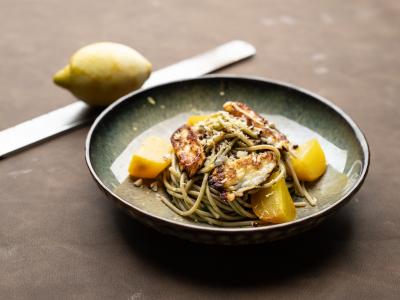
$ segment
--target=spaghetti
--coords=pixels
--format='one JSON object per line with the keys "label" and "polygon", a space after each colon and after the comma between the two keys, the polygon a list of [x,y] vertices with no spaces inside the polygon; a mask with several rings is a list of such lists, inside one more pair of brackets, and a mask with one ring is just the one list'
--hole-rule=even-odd
{"label": "spaghetti", "polygon": [[[263,222],[254,214],[251,203],[251,195],[261,189],[271,187],[284,177],[292,191],[299,196],[305,198],[310,205],[316,205],[316,199],[307,192],[303,182],[299,181],[289,159],[293,155],[293,147],[284,135],[262,117],[240,102],[227,102],[224,106],[225,111],[218,112],[190,127],[185,125],[178,129],[171,138],[175,150],[170,167],[165,170],[162,175],[163,184],[169,197],[161,197],[163,203],[176,213],[197,222],[201,222],[223,227],[232,227],[255,226]],[[295,207],[305,207],[306,201],[295,203]]]}

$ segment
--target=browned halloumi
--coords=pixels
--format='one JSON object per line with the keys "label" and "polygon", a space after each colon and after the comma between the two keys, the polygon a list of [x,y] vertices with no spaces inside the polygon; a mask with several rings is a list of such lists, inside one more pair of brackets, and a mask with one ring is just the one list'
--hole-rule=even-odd
{"label": "browned halloumi", "polygon": [[224,196],[228,200],[234,200],[235,196],[234,192],[240,189],[249,189],[254,188],[266,181],[277,164],[277,157],[273,152],[269,151],[268,152],[258,153],[252,153],[239,159],[229,159],[215,169],[211,175],[209,181],[210,185],[220,191],[222,196]]}
{"label": "browned halloumi", "polygon": [[174,132],[171,137],[171,142],[178,160],[178,162],[182,169],[186,171],[189,177],[193,176],[203,164],[205,160],[205,155],[204,150],[196,133],[191,127],[187,125],[183,125]]}
{"label": "browned halloumi", "polygon": [[238,102],[229,101],[224,103],[223,107],[225,111],[236,117],[245,117],[248,122],[248,125],[253,125],[258,128],[263,128],[268,122],[260,115],[251,109],[250,107],[243,103],[239,102]]}
{"label": "browned halloumi", "polygon": [[248,125],[253,125],[253,126],[262,130],[262,134],[268,141],[268,143],[273,145],[280,149],[282,148],[289,149],[289,142],[285,135],[280,132],[275,128],[272,128],[271,124],[264,118],[259,114],[252,110],[250,107],[243,103],[239,102],[227,101],[223,106],[224,110],[236,117],[243,118],[247,120]]}

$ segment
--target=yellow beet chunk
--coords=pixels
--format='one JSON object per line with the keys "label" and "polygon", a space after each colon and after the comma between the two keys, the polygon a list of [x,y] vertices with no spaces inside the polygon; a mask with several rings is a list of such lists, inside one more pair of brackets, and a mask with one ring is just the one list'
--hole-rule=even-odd
{"label": "yellow beet chunk", "polygon": [[134,177],[147,178],[154,178],[158,176],[164,169],[170,165],[171,161],[170,155],[172,152],[172,148],[171,144],[167,141],[161,138],[154,136],[149,136],[143,143],[139,149],[138,152],[133,155],[129,167],[129,172],[130,176]]}
{"label": "yellow beet chunk", "polygon": [[255,214],[262,220],[271,223],[282,223],[292,221],[296,216],[296,210],[294,204],[287,187],[284,178],[279,180],[279,181],[269,188],[261,189],[256,193],[252,195],[251,202],[252,208]]}
{"label": "yellow beet chunk", "polygon": [[208,118],[210,116],[206,115],[193,115],[188,118],[187,123],[190,126],[192,126],[199,122],[204,120]]}
{"label": "yellow beet chunk", "polygon": [[292,158],[292,164],[296,174],[299,180],[306,181],[313,181],[319,178],[325,172],[326,168],[326,159],[323,151],[317,139],[311,139],[297,148],[295,152],[297,158]]}

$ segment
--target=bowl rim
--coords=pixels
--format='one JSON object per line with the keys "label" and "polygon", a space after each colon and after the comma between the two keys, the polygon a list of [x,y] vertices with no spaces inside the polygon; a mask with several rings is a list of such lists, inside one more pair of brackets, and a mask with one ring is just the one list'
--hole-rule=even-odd
{"label": "bowl rim", "polygon": [[[257,76],[249,76],[226,74],[213,74],[194,78],[180,79],[167,82],[143,89],[136,90],[120,98],[111,104],[100,113],[91,126],[86,138],[85,145],[85,160],[88,168],[92,176],[99,186],[107,193],[115,199],[144,215],[162,222],[192,230],[219,232],[231,233],[236,232],[270,231],[285,227],[294,226],[327,214],[349,201],[361,187],[368,173],[370,162],[370,149],[366,137],[354,120],[340,108],[325,98],[304,88],[299,87],[293,84],[278,80]],[[90,157],[90,148],[92,137],[98,125],[111,111],[115,109],[122,103],[127,101],[139,94],[148,92],[149,90],[165,86],[194,81],[212,80],[214,79],[218,80],[223,79],[229,80],[234,79],[249,81],[254,81],[276,85],[284,88],[288,88],[307,95],[327,106],[341,116],[348,124],[352,129],[361,147],[363,156],[363,167],[360,175],[355,184],[343,195],[334,203],[323,209],[300,219],[284,223],[253,227],[235,227],[231,228],[211,226],[209,227],[197,225],[196,223],[184,223],[168,219],[155,215],[133,205],[117,195],[105,185],[96,173],[92,165]]]}

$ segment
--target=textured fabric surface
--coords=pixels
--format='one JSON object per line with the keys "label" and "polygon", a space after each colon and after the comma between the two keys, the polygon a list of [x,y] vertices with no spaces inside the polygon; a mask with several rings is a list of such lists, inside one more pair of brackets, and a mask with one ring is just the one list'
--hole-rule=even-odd
{"label": "textured fabric surface", "polygon": [[290,82],[321,94],[345,110],[361,127],[369,140],[372,156],[370,171],[363,187],[350,204],[315,230],[289,240],[258,246],[231,248],[196,245],[159,234],[139,224],[122,213],[99,191],[84,163],[84,142],[88,128],[79,129],[0,162],[0,299],[233,299],[398,299],[400,292],[400,208],[397,188],[400,184],[398,165],[400,142],[400,55],[400,5],[398,1],[334,1],[120,1],[21,1],[1,0],[0,5],[0,91],[0,130],[74,101],[72,96],[51,83],[52,74],[64,65],[75,50],[88,43],[106,40],[121,42],[139,50],[151,61],[156,69],[201,52],[232,39],[240,38],[254,44],[259,52],[255,58],[226,69],[225,73],[262,76]]}

